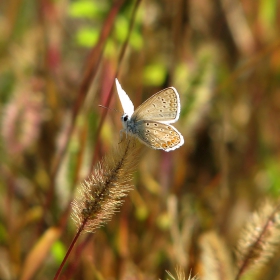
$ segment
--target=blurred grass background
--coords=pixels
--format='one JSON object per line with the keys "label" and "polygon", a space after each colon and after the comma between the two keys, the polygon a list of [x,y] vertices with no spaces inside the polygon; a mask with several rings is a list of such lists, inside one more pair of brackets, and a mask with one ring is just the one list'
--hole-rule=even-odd
{"label": "blurred grass background", "polygon": [[[81,236],[76,252],[71,253],[67,270],[72,279],[167,279],[166,269],[172,272],[178,264],[189,274],[190,269],[202,279],[234,279],[230,278],[211,278],[203,255],[208,245],[215,249],[215,242],[223,242],[223,250],[227,251],[233,271],[237,265],[234,253],[242,230],[253,212],[265,201],[278,201],[280,178],[280,5],[277,0],[214,0],[140,1],[56,0],[11,0],[0,2],[0,104],[1,108],[0,145],[1,164],[0,169],[0,279],[52,279],[76,231],[75,227],[69,216],[69,206],[78,185],[88,175],[94,164],[118,144],[122,110],[115,88],[114,79],[116,75],[136,107],[153,94],[168,86],[173,86],[178,90],[181,100],[181,116],[175,127],[184,135],[185,145],[170,153],[146,149],[134,178],[135,189],[130,193],[119,213],[104,227],[91,234]],[[264,267],[256,274],[243,279],[280,279],[280,269],[275,265],[280,259],[279,253],[273,256],[269,267]],[[120,113],[99,108],[99,104],[118,109]]]}

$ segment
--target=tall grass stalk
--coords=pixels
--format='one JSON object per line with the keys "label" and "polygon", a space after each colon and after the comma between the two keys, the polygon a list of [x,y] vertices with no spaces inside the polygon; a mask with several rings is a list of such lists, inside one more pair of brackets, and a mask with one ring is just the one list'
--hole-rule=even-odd
{"label": "tall grass stalk", "polygon": [[136,147],[135,139],[128,137],[114,149],[112,153],[96,164],[95,168],[89,177],[81,185],[78,190],[78,194],[72,203],[72,217],[78,228],[77,232],[54,278],[54,279],[58,279],[60,273],[78,238],[82,232],[93,232],[98,228],[108,222],[117,211],[122,204],[124,198],[132,188],[132,174],[138,162],[140,149]]}

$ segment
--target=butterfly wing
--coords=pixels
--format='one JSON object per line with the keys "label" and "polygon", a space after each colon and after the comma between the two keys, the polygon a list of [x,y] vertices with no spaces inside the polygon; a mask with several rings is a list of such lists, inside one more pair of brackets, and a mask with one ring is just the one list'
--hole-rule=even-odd
{"label": "butterfly wing", "polygon": [[116,79],[115,78],[116,84],[116,86],[119,98],[121,102],[123,109],[124,113],[125,113],[130,117],[131,117],[134,111],[134,106],[128,95],[126,93],[122,88],[118,80]]}
{"label": "butterfly wing", "polygon": [[148,99],[139,106],[134,112],[133,117],[137,120],[143,120],[141,119],[157,121],[164,123],[173,123],[177,121],[179,117],[180,113],[180,102],[179,95],[176,89],[172,87],[169,87],[155,94]]}
{"label": "butterfly wing", "polygon": [[157,122],[153,121],[141,120],[136,122],[136,126],[137,134],[133,134],[140,140],[149,147],[156,149],[162,149],[168,152],[169,151],[174,150],[178,148],[184,144],[184,139],[180,132],[175,128],[171,125]]}

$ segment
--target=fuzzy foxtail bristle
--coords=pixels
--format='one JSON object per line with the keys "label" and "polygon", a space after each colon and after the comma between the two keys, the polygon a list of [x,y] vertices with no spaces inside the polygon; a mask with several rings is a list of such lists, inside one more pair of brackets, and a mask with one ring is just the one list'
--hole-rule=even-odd
{"label": "fuzzy foxtail bristle", "polygon": [[113,215],[119,208],[123,202],[123,199],[132,188],[131,179],[132,181],[132,172],[134,171],[138,161],[139,148],[135,148],[135,142],[133,138],[127,136],[126,140],[123,140],[113,152],[110,156],[105,157],[102,161],[98,163],[89,178],[84,181],[78,190],[79,195],[72,203],[72,217],[76,224],[79,230],[90,232],[92,232],[110,220]]}
{"label": "fuzzy foxtail bristle", "polygon": [[[166,271],[169,277],[171,277],[172,280],[186,280],[185,275],[183,268],[179,267],[176,267],[175,270],[176,273],[176,277],[172,275],[169,271]],[[200,279],[196,276],[192,277],[190,272],[188,279],[189,280],[198,280]]]}
{"label": "fuzzy foxtail bristle", "polygon": [[266,202],[260,209],[258,213],[254,213],[246,227],[239,242],[238,247],[239,269],[238,273],[235,279],[240,279],[240,276],[245,272],[250,269],[257,268],[266,263],[270,260],[279,248],[280,240],[280,203],[276,207],[271,204],[273,203]]}

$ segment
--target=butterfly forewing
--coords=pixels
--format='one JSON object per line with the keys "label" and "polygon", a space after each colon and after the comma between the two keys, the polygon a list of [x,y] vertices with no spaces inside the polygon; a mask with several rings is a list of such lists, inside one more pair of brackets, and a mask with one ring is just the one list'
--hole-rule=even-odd
{"label": "butterfly forewing", "polygon": [[183,145],[184,141],[183,136],[171,125],[160,123],[153,121],[142,120],[138,121],[136,126],[138,131],[137,136],[144,144],[155,149],[162,149],[166,151],[173,150]]}
{"label": "butterfly forewing", "polygon": [[135,111],[132,116],[133,119],[139,120],[143,119],[157,121],[165,123],[172,123],[178,120],[180,112],[180,103],[179,96],[175,88],[169,87],[155,94],[139,106]]}
{"label": "butterfly forewing", "polygon": [[118,80],[119,79],[115,79],[116,83],[116,86],[120,101],[123,108],[124,113],[128,114],[129,117],[133,114],[134,110],[134,106],[128,95],[126,93],[122,88]]}

